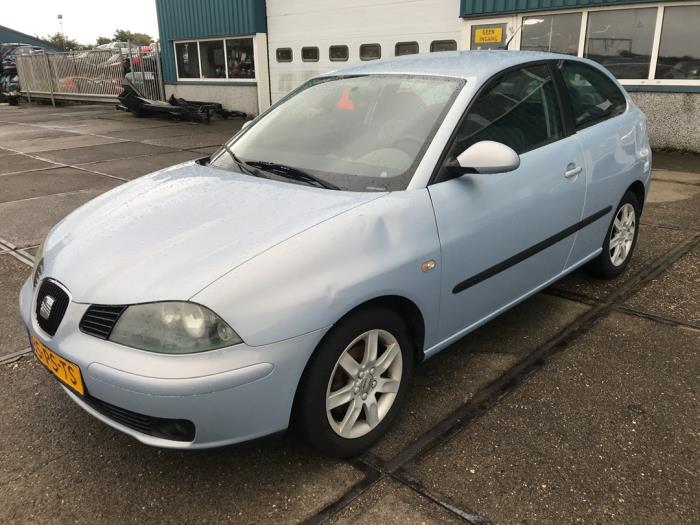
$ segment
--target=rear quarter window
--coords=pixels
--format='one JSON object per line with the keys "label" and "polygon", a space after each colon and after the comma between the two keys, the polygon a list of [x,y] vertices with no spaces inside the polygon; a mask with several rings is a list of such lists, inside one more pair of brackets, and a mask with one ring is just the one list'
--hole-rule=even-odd
{"label": "rear quarter window", "polygon": [[571,101],[576,128],[580,129],[625,112],[627,102],[625,96],[615,83],[602,72],[585,64],[570,61],[566,61],[559,67]]}

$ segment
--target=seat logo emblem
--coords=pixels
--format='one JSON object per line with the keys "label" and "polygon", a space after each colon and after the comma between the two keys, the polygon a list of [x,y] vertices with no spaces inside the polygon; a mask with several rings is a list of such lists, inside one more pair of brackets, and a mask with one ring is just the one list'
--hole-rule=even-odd
{"label": "seat logo emblem", "polygon": [[41,302],[39,313],[45,320],[49,319],[53,305],[55,301],[55,298],[49,295],[46,295]]}

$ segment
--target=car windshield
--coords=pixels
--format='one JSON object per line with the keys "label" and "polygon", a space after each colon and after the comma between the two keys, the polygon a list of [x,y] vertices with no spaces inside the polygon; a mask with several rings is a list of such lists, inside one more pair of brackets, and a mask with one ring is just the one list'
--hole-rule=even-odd
{"label": "car windshield", "polygon": [[[311,80],[274,107],[243,134],[235,138],[211,158],[212,166],[293,182],[313,183],[312,177],[342,190],[357,191],[389,191],[405,189],[430,142],[465,81],[459,79],[408,75],[364,75],[328,77]],[[241,169],[253,165],[257,170]]]}

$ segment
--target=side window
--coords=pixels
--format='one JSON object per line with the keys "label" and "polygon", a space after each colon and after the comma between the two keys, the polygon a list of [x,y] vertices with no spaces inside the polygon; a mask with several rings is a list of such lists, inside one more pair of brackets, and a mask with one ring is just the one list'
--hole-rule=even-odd
{"label": "side window", "polygon": [[615,116],[625,111],[626,107],[626,101],[625,97],[618,87],[603,73],[588,65],[569,61],[565,61],[561,67],[561,72],[571,100],[575,123],[578,130],[601,120]]}
{"label": "side window", "polygon": [[349,56],[349,49],[347,45],[333,45],[329,47],[329,57],[330,61],[347,61]]}
{"label": "side window", "polygon": [[485,140],[495,141],[508,145],[519,154],[529,151],[563,137],[561,114],[553,80],[547,65],[537,65],[522,68],[502,76],[474,101],[459,129],[454,143],[450,151],[449,158],[454,158],[474,143]]}
{"label": "side window", "polygon": [[380,44],[362,44],[360,47],[360,59],[364,61],[370,60],[381,59],[381,48]]}
{"label": "side window", "polygon": [[419,46],[418,42],[400,42],[395,44],[395,56],[401,56],[406,55],[415,54],[419,53]]}
{"label": "side window", "polygon": [[276,51],[276,56],[277,62],[291,62],[293,57],[292,50],[291,48],[277,48]]}
{"label": "side window", "polygon": [[302,47],[301,56],[302,54],[302,61],[307,62],[317,62],[319,59],[319,47]]}
{"label": "side window", "polygon": [[430,47],[430,52],[452,51],[457,50],[457,42],[454,40],[437,40],[431,42]]}

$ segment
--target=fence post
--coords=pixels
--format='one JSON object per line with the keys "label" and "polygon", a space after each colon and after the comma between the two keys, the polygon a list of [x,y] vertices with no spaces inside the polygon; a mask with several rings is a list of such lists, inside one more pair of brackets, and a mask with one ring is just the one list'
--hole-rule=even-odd
{"label": "fence post", "polygon": [[49,82],[50,90],[52,105],[54,108],[56,107],[54,93],[54,80],[50,61],[48,53],[44,52],[44,55],[46,59],[47,66],[49,78]]}

